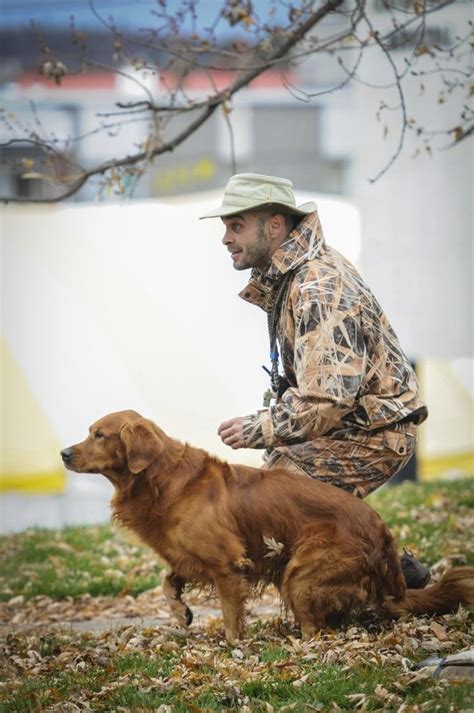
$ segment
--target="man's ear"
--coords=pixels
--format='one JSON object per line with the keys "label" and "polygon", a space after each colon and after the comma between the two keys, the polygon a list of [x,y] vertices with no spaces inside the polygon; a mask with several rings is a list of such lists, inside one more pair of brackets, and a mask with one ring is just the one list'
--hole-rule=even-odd
{"label": "man's ear", "polygon": [[136,474],[147,468],[157,457],[163,449],[163,444],[156,433],[152,430],[145,420],[129,424],[125,424],[120,431],[120,438],[125,447],[126,451],[128,465],[130,472]]}
{"label": "man's ear", "polygon": [[283,215],[279,213],[275,213],[277,214],[272,215],[267,223],[270,239],[277,242],[285,238],[287,233],[285,219]]}

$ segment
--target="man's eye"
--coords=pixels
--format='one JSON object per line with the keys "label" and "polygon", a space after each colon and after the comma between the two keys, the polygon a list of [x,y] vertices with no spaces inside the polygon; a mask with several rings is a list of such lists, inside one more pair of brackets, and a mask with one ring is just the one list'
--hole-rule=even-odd
{"label": "man's eye", "polygon": [[232,230],[235,232],[239,232],[241,227],[241,224],[237,223],[233,223],[235,224],[232,224]]}

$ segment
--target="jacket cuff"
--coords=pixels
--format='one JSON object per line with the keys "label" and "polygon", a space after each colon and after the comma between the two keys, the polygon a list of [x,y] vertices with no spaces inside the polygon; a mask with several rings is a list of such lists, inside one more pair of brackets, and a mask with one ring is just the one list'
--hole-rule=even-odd
{"label": "jacket cuff", "polygon": [[257,413],[246,416],[243,421],[243,432],[245,447],[250,448],[265,448],[273,446],[274,438],[273,425],[270,410],[266,409]]}

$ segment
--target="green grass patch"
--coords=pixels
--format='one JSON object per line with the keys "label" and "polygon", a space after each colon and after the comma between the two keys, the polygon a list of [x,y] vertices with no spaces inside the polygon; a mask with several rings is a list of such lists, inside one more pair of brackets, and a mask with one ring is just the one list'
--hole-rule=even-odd
{"label": "green grass patch", "polygon": [[149,549],[129,542],[125,537],[107,525],[88,527],[68,527],[60,531],[53,531],[45,529],[30,529],[25,532],[0,538],[0,600],[4,601],[22,594],[26,599],[39,595],[44,595],[57,599],[88,594],[94,596],[127,593],[135,595],[160,583],[159,564],[156,555]]}
{"label": "green grass patch", "polygon": [[117,672],[121,674],[128,673],[134,673],[151,677],[164,676],[169,676],[172,672],[177,660],[175,655],[149,655],[138,653],[131,653],[123,656],[115,660],[114,666]]}
{"label": "green grass patch", "polygon": [[457,554],[463,555],[467,564],[474,564],[474,542],[472,536],[472,512],[474,505],[474,478],[450,482],[416,483],[407,482],[397,486],[385,486],[367,498],[367,502],[378,512],[390,528],[396,538],[399,549],[405,547],[414,551],[424,563],[430,566],[442,558]]}
{"label": "green grass patch", "polygon": [[288,653],[286,649],[275,645],[270,645],[263,648],[260,653],[260,661],[266,663],[270,663],[274,662],[283,661],[287,659]]}
{"label": "green grass patch", "polygon": [[260,701],[276,703],[278,706],[289,705],[293,703],[318,705],[323,707],[330,706],[335,703],[342,707],[349,707],[354,704],[346,696],[356,693],[364,693],[371,694],[382,678],[388,681],[392,676],[390,671],[381,672],[373,667],[358,667],[343,671],[343,667],[334,665],[320,666],[307,665],[303,667],[302,675],[308,678],[299,686],[295,686],[295,680],[284,675],[284,668],[281,674],[273,673],[269,679],[264,681],[257,681],[242,685],[242,693],[250,698],[251,705]]}
{"label": "green grass patch", "polygon": [[[471,710],[474,699],[474,684],[449,684],[430,679],[403,686],[399,683],[400,667],[394,665],[380,666],[366,664],[350,665],[323,664],[291,657],[286,649],[288,667],[271,665],[260,669],[258,677],[247,681],[249,668],[228,668],[228,655],[216,646],[212,664],[204,675],[199,669],[198,657],[188,644],[174,655],[125,653],[112,656],[105,667],[91,660],[81,671],[69,666],[66,671],[57,670],[54,674],[23,676],[21,681],[7,683],[0,694],[0,712],[5,713],[19,713],[42,710],[54,705],[60,710],[68,703],[87,704],[92,711],[112,711],[121,707],[131,710],[153,710],[162,705],[171,705],[173,712],[196,710],[237,710],[247,705],[252,711],[268,711],[268,703],[276,711],[289,707],[294,711],[331,710],[337,705],[341,710],[352,711],[363,701],[364,710],[397,710],[402,704],[406,706],[429,705],[429,709],[441,713],[458,710]],[[261,642],[253,642],[252,654],[264,659],[270,648]],[[82,642],[83,661],[88,661]],[[86,649],[93,643],[89,640]]]}

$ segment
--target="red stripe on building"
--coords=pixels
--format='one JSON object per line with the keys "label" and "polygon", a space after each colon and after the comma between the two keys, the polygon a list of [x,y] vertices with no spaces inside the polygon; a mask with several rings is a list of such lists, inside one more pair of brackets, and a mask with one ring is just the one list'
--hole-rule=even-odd
{"label": "red stripe on building", "polygon": [[[114,92],[118,75],[111,72],[86,72],[78,74],[64,76],[59,85],[52,79],[37,72],[29,72],[18,77],[17,84],[24,90],[36,85],[55,91],[65,90],[70,91],[107,90]],[[196,92],[194,91],[205,92],[210,95],[218,91],[222,91],[231,86],[237,73],[229,71],[214,71],[207,73],[203,71],[196,71],[189,74],[184,80],[175,74],[167,72],[162,73],[156,77],[157,84],[156,89],[175,91],[180,87],[185,91]],[[282,84],[282,72],[275,70],[268,70],[260,75],[250,83],[249,88],[254,89],[267,89],[280,88]],[[285,72],[285,76],[290,82],[294,81],[294,74]],[[133,70],[126,69],[122,70],[132,77],[137,77]],[[124,77],[122,81],[127,81]]]}

